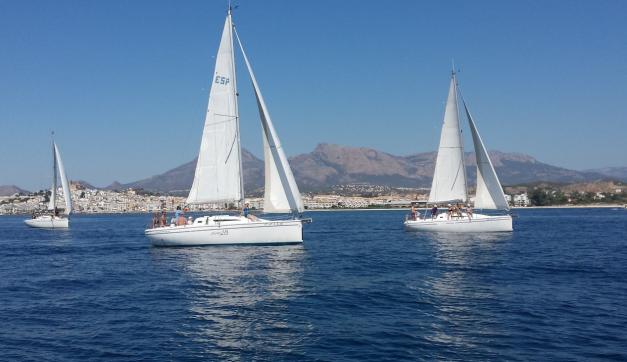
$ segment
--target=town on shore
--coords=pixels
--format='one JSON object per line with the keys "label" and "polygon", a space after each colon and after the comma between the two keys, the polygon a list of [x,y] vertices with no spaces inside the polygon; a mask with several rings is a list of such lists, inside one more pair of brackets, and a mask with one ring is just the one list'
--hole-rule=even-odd
{"label": "town on shore", "polygon": [[[395,188],[387,186],[355,184],[356,185],[337,185],[326,191],[307,193],[302,195],[305,208],[309,210],[407,208],[414,204],[420,207],[427,207],[429,188]],[[620,205],[627,204],[627,186],[620,182],[596,182],[596,183],[561,185],[542,183],[534,185],[504,187],[506,197],[512,207],[549,206]],[[87,214],[106,213],[146,213],[164,209],[171,210],[186,203],[185,197],[147,192],[140,189],[111,190],[91,189],[79,183],[71,183],[70,187],[74,206],[74,212]],[[8,196],[0,196],[0,215],[29,214],[48,208],[50,189],[31,193],[18,193]],[[205,211],[234,209],[236,205],[215,204],[211,205],[190,205],[191,211]],[[254,195],[245,199],[252,209],[263,210],[263,197]],[[61,210],[64,206],[60,200],[58,206]]]}

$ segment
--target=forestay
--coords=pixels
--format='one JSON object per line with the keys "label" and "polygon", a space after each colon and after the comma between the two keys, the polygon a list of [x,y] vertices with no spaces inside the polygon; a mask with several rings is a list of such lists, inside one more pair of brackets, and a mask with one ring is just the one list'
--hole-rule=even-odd
{"label": "forestay", "polygon": [[58,167],[60,177],[66,206],[65,210],[65,214],[68,215],[72,212],[72,203],[70,190],[67,176],[65,171],[64,166],[58,147],[55,142],[54,149],[57,167]]}
{"label": "forestay", "polygon": [[498,178],[474,121],[464,100],[463,103],[470,127],[474,146],[477,168],[477,187],[475,201],[475,208],[484,209],[490,209],[509,210],[509,206]]}
{"label": "forestay", "polygon": [[464,158],[464,153],[459,122],[457,96],[457,88],[455,74],[452,74],[446,106],[438,151],[432,185],[428,202],[433,203],[451,201],[461,201],[465,202],[467,199],[467,191]]}
{"label": "forestay", "polygon": [[303,203],[291,169],[271,119],[251,66],[236,30],[235,34],[248,70],[254,90],[258,106],[263,131],[264,143],[265,179],[264,211],[268,213],[302,212],[304,209]]}
{"label": "forestay", "polygon": [[199,155],[195,172],[194,180],[187,199],[187,203],[192,204],[239,201],[243,200],[243,184],[241,168],[241,154],[239,128],[239,120],[236,93],[236,82],[233,49],[232,21],[230,11],[226,19],[216,61]]}

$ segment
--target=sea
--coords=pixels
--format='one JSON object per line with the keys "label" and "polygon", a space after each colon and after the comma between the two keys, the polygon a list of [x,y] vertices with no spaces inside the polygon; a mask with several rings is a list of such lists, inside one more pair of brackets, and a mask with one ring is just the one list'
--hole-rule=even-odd
{"label": "sea", "polygon": [[402,224],[406,211],[360,211],[308,212],[314,223],[305,225],[304,244],[283,246],[234,246],[171,248],[152,247],[143,233],[151,215],[73,215],[69,231],[29,229],[18,216],[0,217],[0,361],[307,361],[522,360],[627,360],[627,209],[522,209],[514,211],[514,232],[489,234],[437,234],[405,232]]}

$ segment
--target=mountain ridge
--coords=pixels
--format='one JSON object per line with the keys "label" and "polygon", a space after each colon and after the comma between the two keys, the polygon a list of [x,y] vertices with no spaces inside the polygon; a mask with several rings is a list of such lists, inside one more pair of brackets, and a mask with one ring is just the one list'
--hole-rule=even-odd
{"label": "mountain ridge", "polygon": [[[435,164],[436,152],[426,152],[403,156],[399,156],[367,147],[351,147],[327,143],[319,143],[312,152],[297,155],[288,159],[301,192],[320,191],[338,184],[364,184],[383,185],[395,187],[430,187]],[[590,171],[577,171],[547,164],[523,153],[510,153],[498,151],[488,151],[501,182],[505,185],[512,185],[543,181],[550,182],[568,183],[608,179],[601,173]],[[131,187],[160,192],[186,192],[192,184],[196,159],[189,162],[158,175],[133,182],[119,185],[125,188]],[[263,162],[244,148],[242,154],[245,187],[247,194],[260,193],[263,188],[264,170]],[[468,178],[472,180],[476,177],[474,154],[469,152],[465,154]]]}
{"label": "mountain ridge", "polygon": [[[401,156],[366,147],[352,147],[320,142],[311,152],[290,157],[289,161],[301,192],[312,192],[328,190],[334,185],[351,184],[364,184],[414,188],[430,187],[437,153],[433,151]],[[510,153],[492,150],[489,154],[501,183],[506,186],[545,182],[570,184],[571,183],[611,180],[627,182],[627,167],[617,167],[580,171],[572,170],[544,163],[527,154],[515,152]],[[186,194],[192,184],[197,158],[159,174],[128,183],[115,182],[101,189],[112,190],[121,190],[129,188],[142,189],[152,192],[182,194]],[[264,162],[243,148],[242,155],[245,189],[248,195],[259,195],[263,192],[264,174]],[[474,154],[468,151],[465,155],[469,185],[473,185],[476,177]],[[89,185],[84,180],[80,184]]]}

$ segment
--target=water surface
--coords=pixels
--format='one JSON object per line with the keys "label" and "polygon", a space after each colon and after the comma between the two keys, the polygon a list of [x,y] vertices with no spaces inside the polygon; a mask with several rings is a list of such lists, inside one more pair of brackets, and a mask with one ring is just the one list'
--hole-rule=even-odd
{"label": "water surface", "polygon": [[28,229],[19,217],[0,217],[0,360],[175,360],[179,361],[234,360],[346,360],[365,361],[428,360],[466,360],[627,359],[627,211],[598,209],[516,210],[515,233],[484,235],[440,235],[403,232],[401,211],[311,212],[314,222],[306,226],[304,245],[173,248],[152,248],[142,232],[150,215],[76,215],[69,231]]}

